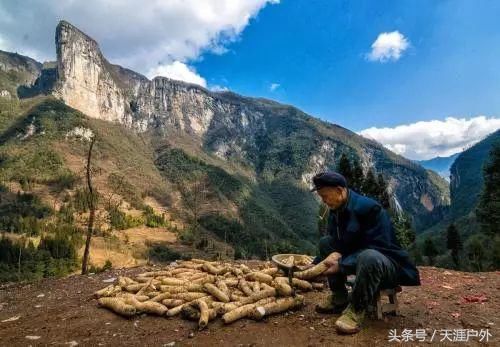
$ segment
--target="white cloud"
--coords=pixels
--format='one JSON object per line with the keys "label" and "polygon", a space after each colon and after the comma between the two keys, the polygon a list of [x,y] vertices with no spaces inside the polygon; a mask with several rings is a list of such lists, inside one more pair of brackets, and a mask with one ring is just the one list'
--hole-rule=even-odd
{"label": "white cloud", "polygon": [[418,160],[429,159],[438,156],[447,156],[461,151],[465,148],[479,141],[492,132],[500,128],[500,118],[489,118],[485,116],[478,116],[469,119],[463,118],[448,117],[444,120],[440,120],[422,121],[410,124],[397,126],[393,128],[379,128],[373,127],[359,132],[360,135],[373,139],[379,142],[389,149],[408,158]]}
{"label": "white cloud", "polygon": [[198,59],[205,52],[210,51],[220,55],[226,52],[228,43],[235,41],[253,18],[268,4],[277,4],[277,0],[154,0],[140,2],[133,0],[89,0],[81,1],[36,0],[0,1],[0,31],[5,42],[1,45],[24,54],[35,55],[43,60],[55,59],[54,34],[55,28],[59,20],[64,19],[75,25],[99,42],[105,56],[111,61],[145,74],[160,65],[169,65],[176,61],[186,63]]}
{"label": "white cloud", "polygon": [[274,91],[281,86],[279,83],[271,83],[269,87],[270,91]]}
{"label": "white cloud", "polygon": [[217,92],[221,92],[230,90],[227,87],[218,85],[213,85],[208,88],[212,91]]}
{"label": "white cloud", "polygon": [[165,65],[158,65],[150,70],[147,74],[149,78],[153,78],[157,76],[161,76],[196,84],[206,87],[207,85],[206,80],[197,73],[195,69],[179,61],[175,61]]}
{"label": "white cloud", "polygon": [[388,61],[395,61],[399,60],[403,52],[408,48],[410,44],[407,38],[397,30],[392,32],[388,32],[380,33],[377,38],[371,46],[372,49],[370,53],[367,54],[367,59],[371,61],[387,62]]}

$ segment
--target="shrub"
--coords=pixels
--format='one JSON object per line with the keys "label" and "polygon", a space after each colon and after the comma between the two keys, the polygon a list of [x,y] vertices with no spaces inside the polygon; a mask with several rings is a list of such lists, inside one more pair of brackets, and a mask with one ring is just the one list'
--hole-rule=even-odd
{"label": "shrub", "polygon": [[201,216],[199,220],[200,225],[201,225],[206,229],[211,231],[215,234],[221,239],[229,243],[233,244],[240,243],[237,241],[241,239],[243,232],[243,227],[237,220],[233,219],[229,219],[221,215],[215,214]]}
{"label": "shrub", "polygon": [[117,207],[113,207],[108,210],[109,216],[109,222],[112,228],[119,230],[123,230],[139,226],[144,224],[144,220],[139,217],[135,217],[128,215],[121,211]]}
{"label": "shrub", "polygon": [[135,208],[140,209],[144,207],[141,197],[140,193],[136,187],[128,182],[123,175],[115,173],[111,173],[107,179],[109,186],[113,191],[119,194]]}
{"label": "shrub", "polygon": [[482,233],[478,233],[473,235],[469,237],[465,244],[465,249],[470,265],[472,271],[483,271],[487,268],[486,264],[487,264],[489,239]]}
{"label": "shrub", "polygon": [[74,247],[70,239],[66,236],[62,236],[62,233],[53,237],[43,237],[40,242],[38,249],[48,251],[51,257],[55,259],[76,259],[76,252]]}
{"label": "shrub", "polygon": [[[90,205],[91,199],[89,191],[86,189],[80,188],[75,191],[75,192],[72,203],[73,206],[77,212],[88,212],[90,208]],[[96,204],[93,206],[96,206],[99,200],[99,196],[95,191],[92,198],[93,199],[94,199],[93,203]]]}
{"label": "shrub", "polygon": [[181,254],[173,250],[172,250],[166,246],[161,244],[154,244],[149,248],[148,255],[151,260],[152,260],[160,262],[169,262],[177,260],[182,258]]}
{"label": "shrub", "polygon": [[72,189],[74,186],[80,179],[78,176],[69,171],[65,172],[64,172],[55,179],[52,183],[56,191],[60,192],[64,190],[65,189]]}
{"label": "shrub", "polygon": [[57,216],[60,222],[70,224],[74,223],[74,208],[70,205],[63,205],[58,212]]}
{"label": "shrub", "polygon": [[156,228],[157,227],[166,227],[170,226],[170,223],[165,219],[164,215],[159,215],[154,213],[154,211],[150,206],[146,206],[144,209],[143,213],[143,217],[145,220],[145,225],[148,227]]}
{"label": "shrub", "polygon": [[196,239],[197,239],[198,233],[196,230],[191,227],[186,227],[188,228],[184,228],[179,234],[179,237],[180,241],[184,244],[190,245],[193,244]]}
{"label": "shrub", "polygon": [[108,259],[107,259],[102,267],[91,265],[89,268],[89,272],[92,273],[101,273],[111,269],[112,267],[112,262]]}

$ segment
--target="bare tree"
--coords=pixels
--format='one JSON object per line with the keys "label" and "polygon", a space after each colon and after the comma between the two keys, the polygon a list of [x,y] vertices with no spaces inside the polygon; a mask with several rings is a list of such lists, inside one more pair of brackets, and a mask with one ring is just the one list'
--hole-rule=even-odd
{"label": "bare tree", "polygon": [[96,206],[96,198],[97,194],[95,194],[92,184],[92,177],[91,160],[92,152],[95,141],[95,134],[91,140],[88,152],[87,160],[86,175],[88,190],[88,199],[90,212],[89,215],[85,248],[82,263],[82,274],[86,274],[87,272],[91,240],[93,232],[94,223]]}
{"label": "bare tree", "polygon": [[[120,198],[116,202],[116,198],[120,195],[114,192],[116,191],[121,192],[124,187],[124,184],[125,176],[120,174],[116,174],[118,180],[114,184],[113,188],[107,195],[107,207],[109,211],[110,210],[114,208],[116,208],[116,209],[121,205],[122,201]],[[123,169],[122,172],[124,171]],[[110,176],[111,178],[111,173]]]}
{"label": "bare tree", "polygon": [[199,228],[199,224],[198,220],[203,210],[207,203],[208,184],[207,183],[208,178],[204,175],[199,175],[196,179],[194,183],[188,188],[184,190],[185,201],[184,201],[187,206],[191,211],[192,215],[192,227],[196,234]]}

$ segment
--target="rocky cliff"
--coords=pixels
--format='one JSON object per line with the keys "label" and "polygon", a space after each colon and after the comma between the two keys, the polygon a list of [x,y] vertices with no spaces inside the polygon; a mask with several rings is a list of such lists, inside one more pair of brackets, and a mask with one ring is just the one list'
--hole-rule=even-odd
{"label": "rocky cliff", "polygon": [[451,200],[450,213],[453,218],[457,218],[465,216],[474,211],[478,203],[480,194],[484,184],[483,173],[483,166],[489,157],[490,152],[494,144],[500,142],[500,129],[493,133],[458,155],[450,170],[451,174],[450,190],[451,196]]}
{"label": "rocky cliff", "polygon": [[312,175],[320,170],[333,169],[342,153],[359,158],[365,170],[372,168],[385,175],[389,182],[395,205],[411,213],[418,228],[424,228],[441,217],[441,208],[449,203],[446,183],[436,175],[416,164],[387,150],[377,143],[366,139],[340,126],[321,121],[308,115],[294,107],[263,99],[245,97],[229,92],[213,92],[199,86],[161,77],[150,80],[135,72],[109,63],[104,57],[95,41],[69,23],[61,21],[56,30],[57,65],[55,71],[55,80],[45,92],[50,93],[91,117],[120,123],[141,133],[145,133],[158,145],[167,142],[172,146],[177,146],[174,136],[182,136],[205,153],[242,168],[258,181],[288,180],[298,187],[308,187]]}
{"label": "rocky cliff", "polygon": [[102,55],[97,43],[92,39],[67,22],[61,21],[56,30],[57,70],[56,76],[57,80],[53,93],[67,104],[81,111],[91,117],[111,121],[127,123],[127,115],[126,100],[124,94],[124,89],[119,86],[112,74],[109,64]]}

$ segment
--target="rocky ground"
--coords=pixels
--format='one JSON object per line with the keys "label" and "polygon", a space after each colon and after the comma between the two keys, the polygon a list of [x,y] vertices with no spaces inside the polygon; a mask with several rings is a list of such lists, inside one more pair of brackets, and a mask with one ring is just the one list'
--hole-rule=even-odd
{"label": "rocky ground", "polygon": [[[498,310],[500,306],[500,272],[466,273],[421,266],[422,287],[404,287],[403,292],[399,294],[401,315],[396,317],[388,316],[383,321],[369,320],[362,332],[353,336],[338,335],[332,327],[336,316],[314,313],[314,304],[324,296],[326,292],[311,292],[306,295],[307,304],[302,310],[271,317],[261,322],[241,320],[225,327],[220,320],[209,325],[208,329],[198,333],[196,323],[174,318],[169,319],[149,316],[138,316],[132,319],[125,319],[98,307],[91,293],[107,285],[104,280],[124,274],[131,275],[144,272],[144,268],[113,270],[96,275],[84,276],[77,275],[61,279],[46,279],[35,283],[0,286],[0,346],[121,346],[283,346],[376,345],[385,346],[398,343],[389,341],[390,329],[396,329],[396,335],[400,336],[404,329],[411,330],[411,337],[415,340],[416,329],[427,329],[423,342],[413,341],[407,345],[483,345],[500,345],[500,320]],[[468,342],[449,342],[454,339],[466,339],[467,332],[471,335]],[[486,343],[486,331],[490,334]]]}

